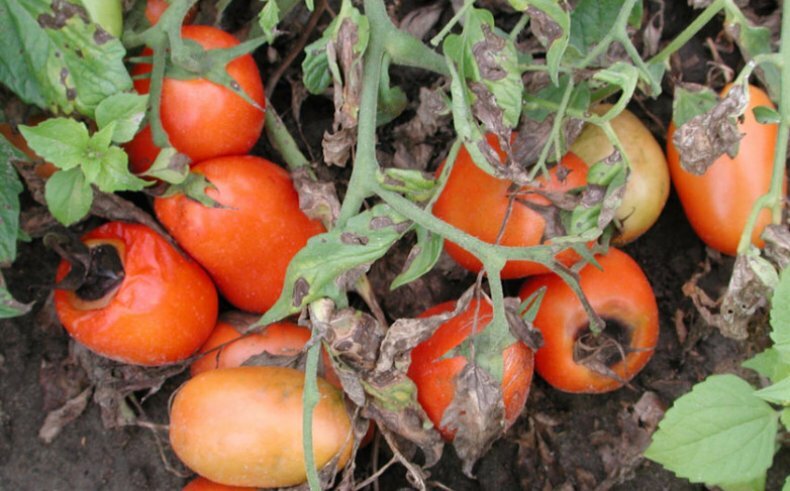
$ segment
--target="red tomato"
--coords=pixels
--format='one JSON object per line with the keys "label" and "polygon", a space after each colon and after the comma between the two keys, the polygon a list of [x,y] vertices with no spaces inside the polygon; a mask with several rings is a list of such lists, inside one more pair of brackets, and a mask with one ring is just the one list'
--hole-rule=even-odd
{"label": "red tomato", "polygon": [[197,477],[185,486],[181,491],[257,491],[258,488],[247,487],[229,486],[216,483],[202,477]]}
{"label": "red tomato", "polygon": [[[478,331],[483,331],[493,317],[493,311],[489,303],[473,300],[465,311],[441,325],[430,338],[415,347],[411,354],[411,364],[407,375],[416,383],[418,390],[418,399],[428,416],[445,440],[451,441],[455,433],[439,425],[445,412],[455,396],[455,378],[468,362],[464,356],[445,357],[448,353],[467,339],[476,327]],[[533,373],[533,351],[519,340],[506,348],[503,353],[504,370],[503,374],[502,389],[506,423],[509,427],[516,420],[525,404],[528,395]],[[423,318],[451,311],[455,308],[455,302],[451,301],[434,306],[418,316]]]}
{"label": "red tomato", "polygon": [[[204,79],[182,80],[165,78],[162,89],[161,114],[162,125],[173,147],[188,156],[193,163],[220,156],[246,154],[254,145],[260,136],[264,123],[264,112],[245,101],[242,97],[223,87]],[[265,105],[264,90],[258,69],[252,57],[248,54],[233,60],[227,67],[228,73],[238,84],[262,109]],[[149,124],[126,145],[132,171],[140,173],[148,169],[160,150],[154,145]],[[217,28],[206,26],[184,26],[182,30],[182,37],[196,42],[206,49],[230,48],[239,44],[233,36]],[[135,89],[141,94],[148,94],[150,85],[150,78],[134,80]],[[151,64],[138,64],[133,67],[131,75],[136,76],[151,73]],[[153,53],[146,47],[141,56],[149,56]]]}
{"label": "red tomato", "polygon": [[[670,124],[667,139],[667,153],[672,181],[691,225],[699,237],[710,247],[728,255],[735,255],[740,239],[753,206],[757,199],[768,192],[770,187],[775,147],[777,140],[777,125],[764,125],[757,122],[751,110],[757,106],[774,107],[767,95],[757,87],[749,86],[750,101],[739,129],[744,135],[740,142],[737,157],[731,158],[725,154],[715,161],[703,175],[697,176],[682,169],[679,155],[672,142],[675,126]],[[771,223],[771,212],[765,208],[760,214],[752,235],[752,243],[759,247],[763,246],[761,235],[765,226]],[[787,187],[786,180],[783,188],[786,195]],[[723,93],[730,89],[726,86]]]}
{"label": "red tomato", "polygon": [[[199,348],[210,334],[217,318],[218,301],[216,291],[208,275],[195,263],[182,255],[157,233],[143,225],[111,221],[83,235],[82,241],[92,250],[106,244],[117,250],[124,272],[123,280],[118,286],[97,300],[87,300],[80,297],[80,289],[75,292],[57,289],[54,295],[56,311],[62,323],[70,335],[93,351],[106,357],[127,363],[152,366],[176,362],[186,359]],[[63,280],[72,267],[64,259],[57,272],[57,281]]]}
{"label": "red tomato", "polygon": [[[147,0],[144,14],[150,25],[155,25],[168,7],[169,7],[171,2],[168,0]],[[190,24],[194,19],[197,13],[197,3],[187,13],[183,22],[185,24]]]}
{"label": "red tomato", "polygon": [[225,208],[208,208],[182,195],[156,199],[154,203],[156,215],[184,249],[209,271],[222,293],[232,304],[244,310],[255,312],[265,312],[274,304],[281,292],[287,267],[292,258],[306,243],[309,238],[324,231],[320,222],[308,218],[299,208],[298,197],[287,171],[264,159],[251,156],[238,156],[213,159],[196,165],[192,171],[203,174],[217,188],[206,191],[208,195],[222,204]]}
{"label": "red tomato", "polygon": [[[175,395],[170,414],[169,436],[173,450],[188,467],[208,479],[225,485],[276,488],[298,485],[306,480],[305,464],[302,443],[302,425],[304,373],[291,368],[254,366],[219,369],[202,373],[186,382]],[[349,461],[353,441],[351,423],[342,394],[320,377],[318,383],[320,398],[313,414],[313,442],[316,465],[319,469],[339,454],[338,465],[340,469]]]}
{"label": "red tomato", "polygon": [[[433,214],[460,229],[488,243],[495,243],[507,213],[509,197],[512,193],[513,182],[488,175],[476,166],[466,149],[461,148],[445,187],[433,208]],[[540,214],[522,203],[514,202],[505,230],[500,241],[500,245],[522,247],[539,245],[544,240],[545,220]],[[547,183],[540,177],[536,187],[525,187],[518,190],[523,200],[536,205],[546,205],[550,202],[545,198],[536,194],[535,190],[551,192],[566,191],[586,184],[587,165],[580,159],[569,152],[562,160],[562,167],[570,172],[561,180],[556,166],[550,172],[551,180]],[[531,261],[509,261],[501,272],[503,279],[519,278],[548,271],[545,267]],[[462,267],[473,272],[479,272],[483,266],[473,255],[454,243],[445,240],[445,249]],[[565,250],[556,258],[567,265],[574,262],[579,258],[572,250]],[[489,134],[488,143],[503,156],[495,137]]]}
{"label": "red tomato", "polygon": [[613,248],[605,255],[596,257],[603,270],[589,264],[580,271],[580,284],[593,309],[608,323],[604,333],[620,343],[625,354],[624,362],[618,351],[602,361],[617,377],[606,375],[579,363],[579,351],[581,340],[589,344],[602,341],[606,338],[588,339],[588,317],[580,301],[568,285],[559,276],[547,274],[528,279],[521,288],[520,297],[525,299],[542,287],[547,288],[534,324],[543,334],[544,344],[536,353],[536,372],[554,387],[567,392],[582,393],[600,393],[615,390],[634,377],[647,363],[652,356],[658,339],[659,325],[657,304],[650,284],[638,264],[625,253]]}

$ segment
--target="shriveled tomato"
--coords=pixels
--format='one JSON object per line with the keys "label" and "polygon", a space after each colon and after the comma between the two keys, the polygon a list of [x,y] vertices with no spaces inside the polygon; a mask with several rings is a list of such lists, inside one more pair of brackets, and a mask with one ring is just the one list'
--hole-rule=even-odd
{"label": "shriveled tomato", "polygon": [[233,486],[229,486],[213,482],[202,477],[197,477],[185,486],[181,491],[257,491],[258,488]]}
{"label": "shriveled tomato", "polygon": [[[494,317],[491,305],[474,299],[463,312],[447,321],[438,328],[431,337],[414,348],[411,354],[411,363],[407,375],[416,383],[418,390],[418,400],[435,426],[447,441],[454,439],[454,433],[440,424],[447,408],[455,397],[455,378],[468,362],[463,355],[448,356],[449,352],[460,345],[474,332],[482,332]],[[524,406],[529,392],[533,371],[533,351],[521,341],[517,341],[503,351],[503,370],[502,391],[506,424],[510,425],[516,420]],[[422,313],[419,317],[423,318],[451,311],[455,308],[455,301],[450,301],[435,306]]]}
{"label": "shriveled tomato", "polygon": [[156,199],[154,204],[157,217],[177,240],[213,277],[222,294],[234,305],[244,310],[263,313],[274,304],[282,289],[286,269],[293,256],[304,246],[309,238],[325,230],[319,222],[308,218],[299,207],[298,197],[288,174],[285,170],[264,159],[251,156],[237,156],[213,159],[196,165],[193,170],[204,175],[217,189],[208,189],[207,194],[221,204],[222,208],[206,207],[182,195]]}
{"label": "shriveled tomato", "polygon": [[525,299],[542,287],[547,288],[534,324],[543,334],[544,343],[536,355],[536,372],[555,388],[568,392],[581,393],[600,393],[615,390],[630,380],[645,366],[652,356],[658,339],[659,323],[657,304],[650,284],[638,264],[624,252],[611,248],[606,255],[595,256],[603,270],[588,263],[580,272],[580,285],[595,312],[607,322],[606,330],[596,336],[590,332],[587,314],[577,296],[561,278],[552,274],[541,275],[527,280],[518,294]]}
{"label": "shriveled tomato", "polygon": [[[544,206],[549,204],[548,200],[536,192],[560,192],[585,185],[587,168],[583,161],[572,154],[567,154],[559,165],[550,171],[550,183],[539,177],[537,186],[514,189],[512,182],[490,176],[476,166],[466,149],[462,147],[443,190],[433,208],[433,214],[460,229],[485,242],[495,243],[506,217],[511,195],[517,194],[499,243],[505,246],[534,246],[543,243],[546,222],[539,212],[527,206]],[[522,277],[548,271],[542,265],[528,261],[509,261],[501,272],[502,278],[509,279]],[[478,259],[458,245],[445,240],[445,248],[449,255],[468,271],[479,272],[483,266]],[[557,259],[566,264],[574,262],[578,257],[573,251],[568,250],[558,254]],[[496,138],[489,134],[488,142],[503,157]]]}
{"label": "shriveled tomato", "polygon": [[[161,236],[146,226],[121,222],[109,222],[82,236],[82,242],[88,246],[97,269],[89,269],[87,279],[75,292],[56,288],[54,296],[56,310],[61,322],[72,337],[96,353],[122,362],[143,365],[160,365],[184,360],[196,351],[211,333],[217,318],[218,300],[215,288],[209,277],[195,262],[183,256]],[[71,271],[71,266],[65,259],[59,266],[56,279],[60,281]]]}
{"label": "shriveled tomato", "polygon": [[[754,86],[749,86],[750,101],[739,129],[745,136],[740,140],[738,153],[734,159],[724,154],[712,164],[703,175],[694,175],[681,168],[679,155],[672,141],[675,130],[674,124],[670,124],[667,139],[667,153],[672,180],[688,219],[697,235],[710,247],[728,255],[735,255],[749,215],[757,199],[768,192],[770,187],[775,147],[777,142],[777,126],[759,124],[755,118],[751,109],[758,106],[774,107],[766,93]],[[766,209],[761,211],[752,234],[752,243],[759,247],[763,246],[761,235],[765,226],[771,223],[771,212]],[[787,186],[785,181],[783,190],[786,195]],[[729,90],[729,86],[722,91],[723,95]]]}
{"label": "shriveled tomato", "polygon": [[[204,79],[181,80],[166,77],[163,83],[160,113],[163,127],[173,147],[190,158],[193,163],[220,156],[246,154],[256,143],[263,129],[265,100],[262,81],[257,67],[252,57],[248,54],[235,59],[227,65],[227,72],[250,98],[258,104],[257,108],[229,89]],[[160,151],[154,144],[150,124],[137,134],[125,147],[129,156],[130,167],[135,172],[142,172],[148,169]],[[240,43],[230,34],[211,26],[184,26],[182,30],[182,38],[197,42],[206,49],[230,48]],[[143,78],[134,80],[135,89],[142,94],[148,94],[150,86],[150,78]],[[151,64],[138,64],[133,67],[132,76],[138,76],[151,73]],[[146,48],[141,56],[151,56],[151,50]]]}
{"label": "shriveled tomato", "polygon": [[[170,5],[170,0],[147,0],[144,14],[150,25],[155,25]],[[190,24],[196,15],[197,13],[197,3],[187,13],[183,22],[185,24]]]}
{"label": "shriveled tomato", "polygon": [[[620,245],[626,244],[636,239],[649,229],[657,220],[668,198],[670,186],[670,180],[667,162],[661,147],[645,125],[631,111],[625,110],[610,122],[630,162],[630,171],[624,195],[615,215],[622,227],[613,242]],[[588,124],[569,150],[578,156],[590,166],[610,155],[613,151],[613,146],[601,128],[592,124]],[[592,108],[592,112],[604,115],[612,106],[608,104],[602,104]]]}
{"label": "shriveled tomato", "polygon": [[[174,398],[170,415],[170,442],[176,454],[189,467],[202,476],[221,484],[267,488],[293,486],[305,481],[306,477],[302,438],[302,401],[304,386],[304,373],[291,368],[254,366],[211,370],[200,374],[184,384]],[[353,442],[351,421],[346,411],[342,394],[324,380],[318,379],[320,400],[313,414],[313,441],[316,465],[322,467],[335,457],[339,455],[338,467],[344,466],[349,459]]]}

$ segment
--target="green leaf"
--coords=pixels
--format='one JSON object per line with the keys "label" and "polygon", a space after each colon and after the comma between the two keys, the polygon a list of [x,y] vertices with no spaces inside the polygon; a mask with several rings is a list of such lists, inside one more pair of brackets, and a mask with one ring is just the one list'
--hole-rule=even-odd
{"label": "green leaf", "polygon": [[778,427],[778,414],[766,403],[755,396],[753,388],[745,381],[733,375],[713,375],[693,387],[692,391],[678,399],[666,414],[653,436],[653,441],[645,453],[646,457],[659,463],[679,476],[696,483],[711,485],[738,484],[761,477],[771,465],[775,447],[775,440]]}
{"label": "green leaf", "polygon": [[767,473],[764,473],[763,475],[747,482],[738,483],[734,484],[730,484],[722,485],[721,487],[723,491],[764,491],[766,484]]}
{"label": "green leaf", "polygon": [[392,290],[409,283],[419,278],[431,270],[441,256],[443,245],[443,239],[440,235],[434,234],[426,229],[418,226],[416,229],[417,235],[417,243],[412,250],[407,258],[404,269],[393,281],[389,289]]}
{"label": "green leaf", "polygon": [[785,408],[781,411],[780,416],[780,420],[785,428],[785,430],[790,430],[790,408]]}
{"label": "green leaf", "polygon": [[[573,51],[575,56],[582,58],[598,44],[613,28],[616,20],[625,3],[625,0],[581,0],[570,15],[570,37],[569,44]],[[629,17],[629,23],[637,22],[641,23],[641,3],[637,2]]]}
{"label": "green leaf", "polygon": [[763,352],[744,362],[742,366],[753,370],[775,383],[789,376],[790,376],[790,364],[783,362],[778,351],[774,348],[768,348]]}
{"label": "green leaf", "polygon": [[131,89],[132,82],[124,63],[125,49],[118,39],[108,35],[89,20],[84,9],[66,1],[36,0],[0,0],[0,69],[0,80],[24,101],[54,112],[70,113],[77,111],[92,118],[95,107],[104,99],[113,94]]}
{"label": "green leaf", "polygon": [[83,172],[78,168],[67,169],[56,172],[47,180],[45,188],[45,196],[50,212],[58,221],[67,226],[74,224],[88,214],[93,200],[93,191],[85,179]]}
{"label": "green leaf", "polygon": [[84,124],[68,118],[51,118],[33,127],[23,125],[19,126],[20,131],[31,149],[45,160],[62,169],[67,170],[83,165],[90,140],[88,130]]}
{"label": "green leaf", "polygon": [[[725,6],[725,31],[732,36],[739,48],[745,60],[751,61],[755,56],[769,54],[773,51],[770,28],[760,26],[753,26],[738,8]],[[771,63],[762,63],[756,72],[762,79],[771,97],[775,101],[779,99],[779,88],[781,84],[780,68],[775,64]]]}
{"label": "green leaf", "polygon": [[[539,40],[547,49],[546,60],[551,80],[554,85],[558,85],[560,64],[569,44],[571,31],[571,20],[570,13],[563,9],[559,2],[552,0],[510,0],[511,4],[519,10],[525,10],[527,6],[531,6],[542,12],[556,25],[554,29],[549,28],[544,30],[552,33],[552,37],[547,37]],[[537,20],[531,19],[534,23]],[[559,33],[555,32],[559,29]]]}
{"label": "green leaf", "polygon": [[190,172],[189,159],[186,155],[180,153],[172,147],[166,147],[159,152],[155,160],[149,169],[143,173],[144,176],[158,179],[171,184],[179,184],[184,182],[187,178]]}
{"label": "green leaf", "polygon": [[0,265],[11,263],[16,258],[19,223],[20,204],[19,195],[24,188],[12,164],[11,159],[23,159],[27,158],[0,134]]}
{"label": "green leaf", "polygon": [[0,272],[0,319],[3,319],[15,317],[23,315],[30,311],[34,303],[25,304],[21,303],[14,299],[10,293],[6,288],[2,274]]}
{"label": "green leaf", "polygon": [[433,177],[417,170],[411,169],[403,169],[391,167],[385,169],[377,174],[377,179],[384,189],[404,194],[411,200],[417,202],[423,202],[428,200],[433,196],[437,182]]}
{"label": "green leaf", "polygon": [[673,106],[673,124],[678,128],[696,116],[705,113],[715,106],[719,99],[716,93],[708,88],[702,88],[694,91],[688,90],[679,85],[675,87]]}
{"label": "green leaf", "polygon": [[790,299],[790,267],[781,273],[779,283],[774,291],[770,315],[772,330],[770,336],[774,343],[774,347],[779,354],[783,362],[790,364],[790,302],[787,301]]}
{"label": "green leaf", "polygon": [[125,143],[132,140],[139,128],[145,115],[148,96],[130,93],[120,93],[111,96],[103,100],[96,108],[96,121],[100,130],[115,121],[115,130],[112,135],[112,141],[116,143]]}
{"label": "green leaf", "polygon": [[764,106],[757,106],[752,110],[756,120],[762,124],[779,124],[781,121],[781,116],[779,112],[775,109]]}
{"label": "green leaf", "polygon": [[276,27],[280,20],[280,11],[276,0],[265,0],[264,5],[259,14],[258,19],[259,26],[260,26],[266,39],[267,43],[271,44],[277,36],[277,32]]}
{"label": "green leaf", "polygon": [[385,204],[380,204],[351,218],[345,226],[311,238],[303,249],[299,251],[288,266],[282,294],[276,303],[264,316],[261,322],[265,324],[278,320],[300,311],[302,307],[315,300],[326,297],[331,299],[341,306],[346,304],[344,283],[354,279],[355,275],[345,278],[349,272],[356,271],[362,267],[366,268],[373,262],[386,254],[390,247],[408,231],[411,224]]}
{"label": "green leaf", "polygon": [[132,174],[129,169],[128,164],[128,156],[122,149],[116,146],[112,146],[104,152],[100,164],[99,172],[95,178],[91,183],[95,184],[102,192],[111,193],[118,191],[139,191],[150,183]]}
{"label": "green leaf", "polygon": [[790,405],[790,377],[786,377],[780,381],[755,392],[755,395],[768,402],[780,405],[786,406]]}

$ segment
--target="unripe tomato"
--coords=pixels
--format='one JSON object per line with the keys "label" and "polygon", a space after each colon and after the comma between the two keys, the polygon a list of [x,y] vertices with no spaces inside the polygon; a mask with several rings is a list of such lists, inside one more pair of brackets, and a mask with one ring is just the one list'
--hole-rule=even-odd
{"label": "unripe tomato", "polygon": [[[418,390],[418,400],[428,416],[445,440],[451,441],[455,433],[440,425],[445,411],[455,397],[455,378],[469,361],[462,355],[447,357],[448,353],[466,340],[476,328],[478,333],[485,329],[493,317],[492,307],[488,303],[473,300],[463,312],[447,321],[438,328],[431,337],[414,348],[411,354],[411,363],[407,375],[416,383]],[[514,423],[524,406],[529,392],[533,371],[533,351],[521,341],[517,341],[506,348],[503,352],[503,369],[502,392],[505,409],[505,420],[508,427]],[[455,308],[455,301],[450,301],[435,306],[422,313],[419,317],[423,318],[451,311]]]}
{"label": "unripe tomato", "polygon": [[306,243],[309,238],[324,231],[320,222],[308,218],[299,207],[298,197],[288,174],[285,170],[264,159],[251,156],[238,156],[213,159],[196,165],[193,171],[204,175],[217,189],[207,189],[207,194],[221,204],[223,208],[209,208],[182,195],[155,199],[154,206],[156,215],[184,249],[206,268],[214,279],[222,294],[236,307],[253,312],[265,312],[274,304],[281,292],[287,267],[292,258]]}
{"label": "unripe tomato", "polygon": [[80,0],[87,11],[92,21],[97,24],[114,37],[119,38],[123,31],[123,21],[121,0]]}
{"label": "unripe tomato", "polygon": [[[246,154],[258,140],[264,124],[264,111],[250,104],[239,95],[226,88],[204,79],[180,80],[166,77],[163,82],[160,112],[163,127],[173,147],[190,158],[193,163],[220,156]],[[237,58],[227,65],[227,71],[243,91],[262,108],[266,105],[260,73],[251,55],[247,54]],[[149,168],[160,151],[154,144],[149,124],[125,146],[133,172],[143,172]],[[211,26],[183,26],[182,37],[196,42],[206,49],[230,48],[240,43],[230,34]],[[150,78],[143,78],[134,80],[135,89],[141,94],[148,94],[150,86]],[[134,66],[131,73],[134,77],[151,73],[152,65],[143,63]],[[141,56],[150,56],[153,52],[146,47]]]}
{"label": "unripe tomato", "polygon": [[[189,468],[208,479],[226,485],[268,488],[293,486],[306,481],[306,475],[302,439],[302,401],[304,386],[304,373],[291,368],[254,366],[212,370],[202,373],[186,382],[174,397],[170,415],[170,442],[176,454]],[[351,421],[346,411],[342,394],[325,381],[318,378],[320,399],[313,414],[313,442],[316,464],[319,469],[339,454],[338,466],[343,467],[349,459],[353,442]]]}
{"label": "unripe tomato", "polygon": [[[56,289],[54,295],[55,307],[61,322],[72,337],[100,355],[126,363],[153,366],[182,361],[198,350],[212,331],[217,318],[218,300],[215,288],[208,275],[193,261],[183,256],[156,232],[143,225],[120,222],[109,222],[85,234],[81,240],[93,251],[116,251],[123,268],[123,280],[100,298],[86,298],[83,290],[70,291]],[[65,259],[60,265],[57,274],[57,281],[62,280],[72,268]]]}
{"label": "unripe tomato", "polygon": [[197,477],[185,486],[181,491],[257,491],[258,488],[247,487],[229,486],[216,483],[202,477]]}
{"label": "unripe tomato", "polygon": [[[147,0],[144,14],[150,25],[154,25],[158,22],[160,18],[169,7],[171,2],[168,0]],[[182,24],[190,24],[196,15],[197,13],[197,3],[187,12]]]}
{"label": "unripe tomato", "polygon": [[[649,229],[657,220],[668,198],[670,186],[670,180],[667,162],[661,147],[645,125],[631,111],[625,110],[610,122],[630,162],[630,171],[622,201],[615,214],[616,218],[621,222],[622,228],[613,240],[615,244],[624,245],[636,239]],[[582,159],[590,166],[610,155],[613,151],[613,146],[601,128],[592,124],[588,124],[569,150]],[[592,108],[592,112],[600,115],[605,113],[611,108],[611,104],[602,104]]]}
{"label": "unripe tomato", "polygon": [[[769,192],[778,129],[776,125],[764,125],[757,122],[752,111],[755,106],[775,107],[766,94],[759,88],[749,85],[749,103],[738,129],[745,135],[740,141],[738,153],[734,159],[725,154],[718,158],[703,174],[698,176],[685,171],[680,164],[680,157],[672,141],[675,129],[674,125],[670,123],[667,139],[667,153],[672,180],[688,219],[697,235],[710,247],[728,255],[735,255],[749,215],[757,199]],[[772,222],[770,210],[763,209],[759,214],[752,236],[752,243],[758,247],[764,246],[761,237],[764,227]],[[786,195],[787,185],[785,180],[783,189]],[[728,85],[721,93],[725,94],[729,89]]]}
{"label": "unripe tomato", "polygon": [[[579,273],[580,286],[596,313],[608,323],[603,333],[597,337],[590,334],[587,314],[577,296],[561,278],[553,274],[540,275],[526,281],[519,292],[520,298],[525,299],[542,287],[547,287],[534,323],[543,335],[544,344],[536,353],[536,372],[556,389],[576,393],[602,393],[617,389],[630,380],[645,366],[652,356],[658,339],[659,323],[657,304],[650,284],[638,264],[625,253],[613,248],[605,255],[595,257],[603,269],[587,264]],[[595,358],[599,370],[580,363],[581,359],[591,354],[596,345],[605,349],[598,354],[605,356]],[[614,375],[603,373],[604,365]]]}
{"label": "unripe tomato", "polygon": [[[462,147],[443,190],[433,208],[433,214],[452,225],[485,242],[495,243],[506,215],[513,184],[509,181],[491,176],[477,167],[466,149]],[[499,245],[523,247],[539,245],[543,242],[546,222],[538,212],[517,201],[515,201]],[[535,205],[548,205],[549,201],[534,191],[555,192],[566,191],[586,184],[587,165],[573,154],[567,154],[562,161],[562,165],[568,172],[563,181],[558,174],[559,167],[555,167],[550,171],[551,180],[547,183],[539,176],[537,186],[520,188],[518,192],[523,200]],[[528,261],[508,261],[501,273],[503,279],[519,278],[548,271],[542,265]],[[472,254],[450,241],[445,241],[445,248],[449,255],[463,267],[472,272],[479,272],[483,265]],[[578,257],[572,250],[565,250],[556,257],[565,264],[573,263]],[[503,157],[496,138],[489,134],[488,143]]]}

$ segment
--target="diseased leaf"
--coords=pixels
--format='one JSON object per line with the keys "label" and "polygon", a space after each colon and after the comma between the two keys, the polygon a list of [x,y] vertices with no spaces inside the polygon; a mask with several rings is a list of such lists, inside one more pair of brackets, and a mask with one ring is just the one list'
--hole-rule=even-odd
{"label": "diseased leaf", "polygon": [[673,122],[676,127],[680,127],[693,118],[707,112],[713,108],[719,100],[717,94],[712,90],[705,86],[687,84],[683,85],[678,84],[675,88],[673,103]]}
{"label": "diseased leaf", "polygon": [[[775,50],[772,45],[771,32],[766,26],[752,26],[740,10],[736,8],[724,8],[725,16],[724,29],[736,42],[745,60],[749,61],[760,55],[770,54]],[[771,98],[776,102],[779,98],[779,88],[781,84],[780,68],[774,63],[762,63],[756,70],[757,75],[761,78]]]}
{"label": "diseased leaf", "polygon": [[667,412],[645,453],[646,457],[659,463],[671,470],[677,475],[693,482],[714,485],[735,484],[758,478],[763,475],[771,464],[778,425],[778,414],[765,402],[756,397],[754,389],[745,381],[733,375],[712,375],[703,382],[695,385],[691,392],[679,398]]}
{"label": "diseased leaf", "polygon": [[69,118],[51,118],[33,127],[20,125],[19,129],[29,146],[35,153],[54,165],[64,170],[68,170],[82,165],[86,157],[90,140],[90,136],[87,128],[84,124]]}
{"label": "diseased leaf", "polygon": [[96,106],[108,96],[131,89],[132,82],[123,62],[125,50],[120,41],[89,21],[87,13],[82,6],[65,0],[0,0],[0,65],[0,80],[24,101],[54,112],[70,113],[76,111],[92,118]]}
{"label": "diseased leaf", "polygon": [[114,143],[124,143],[132,140],[140,126],[145,114],[148,97],[149,96],[131,93],[120,93],[111,96],[100,102],[96,109],[96,121],[100,129],[106,128],[111,122],[115,122],[115,128],[111,138]]}
{"label": "diseased leaf", "polygon": [[790,364],[790,269],[786,269],[781,273],[779,283],[773,293],[770,315],[772,330],[770,336],[774,343],[774,348],[779,354],[784,363]]}
{"label": "diseased leaf", "polygon": [[19,223],[20,204],[19,195],[24,188],[12,164],[10,159],[25,159],[25,156],[0,134],[0,265],[6,265],[13,261],[16,257]]}
{"label": "diseased leaf", "polygon": [[67,226],[71,225],[85,217],[90,209],[93,198],[93,191],[85,179],[83,172],[78,167],[67,170],[62,170],[55,173],[46,181],[45,194],[47,205],[51,213],[58,221]]}
{"label": "diseased leaf", "polygon": [[547,50],[546,61],[553,85],[558,85],[560,63],[569,45],[571,30],[571,20],[569,12],[565,11],[559,2],[551,0],[510,0],[511,4],[518,10],[526,9],[531,19],[531,28],[536,37]]}

